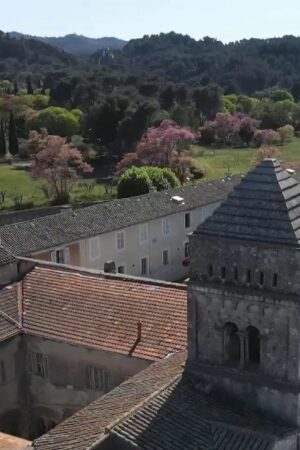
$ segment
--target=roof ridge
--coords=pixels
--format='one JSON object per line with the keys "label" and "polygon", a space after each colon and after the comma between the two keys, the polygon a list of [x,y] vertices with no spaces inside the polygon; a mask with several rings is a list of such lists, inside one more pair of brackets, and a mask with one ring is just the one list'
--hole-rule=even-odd
{"label": "roof ridge", "polygon": [[11,317],[3,311],[0,308],[0,316],[6,320],[11,324],[13,325],[20,330],[23,330],[23,326],[17,321]]}
{"label": "roof ridge", "polygon": [[181,377],[182,377],[182,373],[175,375],[155,391],[150,394],[145,398],[138,403],[133,406],[130,410],[124,413],[116,419],[112,421],[109,425],[105,427],[101,437],[85,450],[96,450],[101,442],[108,437],[109,434],[113,429],[130,416],[137,410],[141,408],[169,387],[173,384]]}

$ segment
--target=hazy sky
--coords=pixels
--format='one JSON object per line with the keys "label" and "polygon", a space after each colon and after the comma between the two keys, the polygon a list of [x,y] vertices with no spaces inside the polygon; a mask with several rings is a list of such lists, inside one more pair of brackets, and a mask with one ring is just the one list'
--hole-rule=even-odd
{"label": "hazy sky", "polygon": [[16,31],[43,36],[62,35],[74,32],[92,37],[111,36],[128,39],[154,33],[174,31],[190,35],[197,39],[206,36],[215,37],[226,42],[251,37],[264,37],[281,36],[287,34],[300,35],[300,5],[299,0],[162,0],[11,0],[0,0],[0,28],[4,31]]}

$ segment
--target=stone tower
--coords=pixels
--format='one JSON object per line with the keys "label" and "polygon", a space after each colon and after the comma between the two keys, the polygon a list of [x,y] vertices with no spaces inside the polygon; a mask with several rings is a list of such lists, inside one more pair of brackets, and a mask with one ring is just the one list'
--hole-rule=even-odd
{"label": "stone tower", "polygon": [[246,175],[222,204],[204,223],[199,226],[190,238],[191,266],[188,294],[189,346],[188,353],[188,367],[206,381],[220,387],[241,398],[292,423],[300,426],[300,185],[288,172],[282,169],[277,161],[269,159],[264,161]]}

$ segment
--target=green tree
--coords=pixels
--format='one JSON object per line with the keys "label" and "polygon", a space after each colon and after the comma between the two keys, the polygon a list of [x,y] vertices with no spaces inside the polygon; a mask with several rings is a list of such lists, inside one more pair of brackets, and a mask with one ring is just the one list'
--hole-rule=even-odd
{"label": "green tree", "polygon": [[32,130],[39,131],[43,128],[46,128],[50,135],[56,135],[64,137],[70,137],[73,135],[78,134],[80,128],[79,123],[78,115],[75,115],[71,112],[63,108],[57,107],[49,107],[29,118],[26,125],[28,130]]}
{"label": "green tree", "polygon": [[132,167],[125,172],[119,180],[117,188],[118,198],[123,198],[135,196],[145,194],[149,192],[151,187],[151,182],[146,170],[144,168],[140,168]]}
{"label": "green tree", "polygon": [[0,124],[0,156],[2,157],[6,155],[6,141],[5,132],[4,123],[3,119],[1,119]]}
{"label": "green tree", "polygon": [[15,119],[12,111],[10,114],[9,122],[8,135],[9,149],[10,155],[14,155],[18,154],[19,150],[19,146],[16,128]]}

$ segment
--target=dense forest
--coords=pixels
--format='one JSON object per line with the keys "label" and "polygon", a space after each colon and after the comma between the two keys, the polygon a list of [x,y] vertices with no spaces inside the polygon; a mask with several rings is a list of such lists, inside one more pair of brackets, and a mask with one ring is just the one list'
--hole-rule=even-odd
{"label": "dense forest", "polygon": [[181,126],[187,126],[196,131],[202,130],[202,139],[211,140],[205,129],[207,123],[215,119],[217,113],[246,114],[258,121],[260,129],[277,129],[288,124],[300,132],[300,38],[288,36],[266,40],[252,39],[226,44],[207,37],[198,41],[174,32],[132,40],[119,50],[108,48],[102,49],[91,56],[76,57],[59,49],[34,39],[15,38],[8,34],[0,33],[0,104],[0,115],[3,121],[3,129],[8,128],[10,114],[14,116],[18,138],[26,139],[30,129],[39,129],[44,125],[51,134],[58,134],[69,139],[75,135],[80,137],[82,145],[91,145],[99,153],[112,154],[117,157],[134,150],[138,141],[149,126],[158,125],[163,119],[171,119]]}

